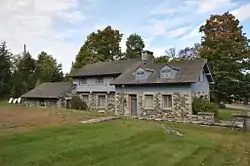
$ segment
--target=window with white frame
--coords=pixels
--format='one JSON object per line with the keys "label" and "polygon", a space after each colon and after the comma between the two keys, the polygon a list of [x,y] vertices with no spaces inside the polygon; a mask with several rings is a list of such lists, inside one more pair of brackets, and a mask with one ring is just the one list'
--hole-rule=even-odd
{"label": "window with white frame", "polygon": [[145,108],[153,108],[154,106],[153,99],[153,95],[145,95],[144,98]]}
{"label": "window with white frame", "polygon": [[81,78],[80,81],[80,85],[84,85],[87,84],[87,79],[85,78]]}
{"label": "window with white frame", "polygon": [[145,77],[145,72],[143,71],[137,71],[136,74],[136,79],[144,79]]}
{"label": "window with white frame", "polygon": [[89,95],[82,95],[82,99],[87,105],[89,102]]}
{"label": "window with white frame", "polygon": [[163,101],[162,106],[162,107],[166,109],[168,108],[172,108],[172,95],[164,95],[161,97],[163,97],[162,101],[163,99],[162,103]]}
{"label": "window with white frame", "polygon": [[98,107],[105,107],[106,105],[106,96],[104,95],[98,95]]}
{"label": "window with white frame", "polygon": [[101,77],[97,77],[96,80],[96,84],[103,84],[104,82],[103,78]]}

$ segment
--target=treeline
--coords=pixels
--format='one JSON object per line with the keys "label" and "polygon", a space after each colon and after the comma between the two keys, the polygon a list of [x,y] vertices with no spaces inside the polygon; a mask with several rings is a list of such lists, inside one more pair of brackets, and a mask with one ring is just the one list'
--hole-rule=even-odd
{"label": "treeline", "polygon": [[63,81],[64,77],[62,70],[62,65],[57,63],[56,59],[49,55],[45,52],[41,52],[38,56],[37,60],[32,57],[29,52],[24,51],[22,54],[14,55],[8,50],[6,42],[2,42],[0,46],[0,98],[10,97],[8,96],[18,97],[32,89],[36,86],[48,81],[50,82]]}

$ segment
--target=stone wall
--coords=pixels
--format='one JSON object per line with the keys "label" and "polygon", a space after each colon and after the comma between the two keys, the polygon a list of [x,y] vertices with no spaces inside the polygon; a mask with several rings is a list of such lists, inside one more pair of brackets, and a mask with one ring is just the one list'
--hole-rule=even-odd
{"label": "stone wall", "polygon": [[[89,97],[89,102],[87,104],[90,110],[96,111],[100,111],[111,112],[115,113],[115,93],[98,93],[92,92],[94,93],[78,93],[78,95],[88,95]],[[100,108],[98,105],[98,95],[105,95],[106,97],[106,107],[104,108]]]}
{"label": "stone wall", "polygon": [[[143,93],[132,93],[133,95],[137,95],[137,115],[138,117],[154,119],[159,119],[171,121],[183,121],[187,120],[188,116],[192,114],[192,98],[191,93],[187,92],[165,93],[160,92],[156,92],[150,93],[145,92]],[[124,109],[124,115],[131,115],[130,100],[130,96],[129,98],[130,93],[124,93],[124,95],[121,91],[121,93],[116,93],[116,113],[118,114],[122,114]],[[163,109],[162,106],[163,95],[169,95],[171,94],[172,96],[172,108],[168,109]],[[154,107],[151,109],[147,109],[143,106],[145,105],[144,100],[144,96],[145,94],[149,94],[153,95],[153,101]],[[124,98],[124,103],[122,102],[122,98]]]}
{"label": "stone wall", "polygon": [[[62,103],[61,99],[57,100],[58,99],[44,99],[46,100],[40,99],[27,99],[23,101],[23,104],[28,107],[36,107],[51,108],[62,108],[65,106]],[[40,104],[43,102],[46,104],[44,106]]]}
{"label": "stone wall", "polygon": [[208,91],[199,91],[201,92],[193,93],[192,96],[194,98],[204,98],[205,99],[210,100],[210,92]]}

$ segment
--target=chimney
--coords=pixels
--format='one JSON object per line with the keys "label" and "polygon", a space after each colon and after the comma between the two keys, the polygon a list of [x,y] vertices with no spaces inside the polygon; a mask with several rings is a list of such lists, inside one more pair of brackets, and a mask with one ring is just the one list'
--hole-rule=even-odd
{"label": "chimney", "polygon": [[26,54],[26,44],[24,44],[24,52],[23,52],[25,56]]}
{"label": "chimney", "polygon": [[142,53],[141,59],[144,61],[147,61],[155,59],[154,58],[153,52],[152,52],[148,50],[144,50]]}

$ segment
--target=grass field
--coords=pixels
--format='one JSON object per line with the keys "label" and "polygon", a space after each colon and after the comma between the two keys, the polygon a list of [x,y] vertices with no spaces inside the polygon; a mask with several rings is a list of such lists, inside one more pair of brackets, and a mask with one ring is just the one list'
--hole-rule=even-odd
{"label": "grass field", "polygon": [[[107,122],[92,124],[80,124],[75,120],[71,121],[65,118],[66,123],[57,123],[58,126],[52,125],[37,126],[33,128],[19,132],[19,127],[11,132],[6,132],[0,136],[0,166],[7,166],[75,166],[79,165],[110,166],[114,165],[125,166],[184,166],[217,166],[226,165],[245,166],[250,165],[250,144],[249,140],[250,134],[223,128],[201,127],[202,126],[171,123],[167,123],[167,125],[177,129],[185,135],[182,137],[168,134],[160,127],[159,122],[125,119],[124,118]],[[44,111],[39,109],[29,111],[39,112]],[[82,113],[83,119],[85,114],[88,118],[88,113]],[[14,110],[9,109],[9,113]],[[1,107],[0,109],[0,117],[1,115]],[[99,115],[91,115],[92,117]]]}
{"label": "grass field", "polygon": [[229,109],[219,109],[218,114],[218,119],[221,120],[232,120],[233,114],[241,115],[245,115],[246,113],[247,112],[243,110]]}

